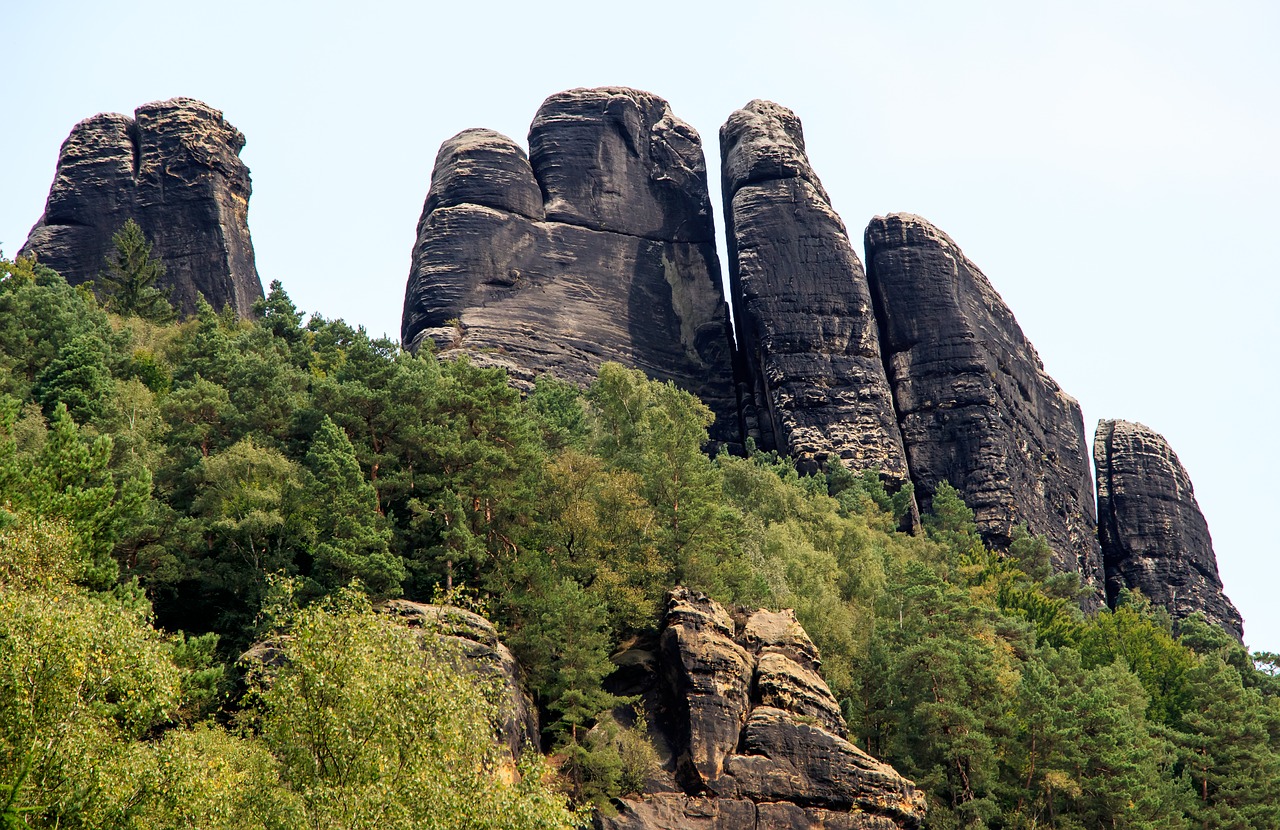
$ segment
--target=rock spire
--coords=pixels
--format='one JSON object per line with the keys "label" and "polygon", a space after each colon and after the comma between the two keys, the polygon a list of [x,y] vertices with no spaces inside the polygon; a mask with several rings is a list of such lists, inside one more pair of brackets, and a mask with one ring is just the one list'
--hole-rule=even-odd
{"label": "rock spire", "polygon": [[251,313],[253,302],[263,296],[246,217],[251,188],[248,169],[238,157],[246,139],[217,109],[187,97],[139,106],[132,117],[103,113],[78,123],[62,146],[45,211],[19,254],[35,256],[74,285],[94,280],[104,268],[104,258],[113,251],[112,237],[129,218],[137,222],[153,246],[152,254],[166,266],[165,284],[176,309],[191,314],[201,293],[216,309],[229,305],[244,317]]}

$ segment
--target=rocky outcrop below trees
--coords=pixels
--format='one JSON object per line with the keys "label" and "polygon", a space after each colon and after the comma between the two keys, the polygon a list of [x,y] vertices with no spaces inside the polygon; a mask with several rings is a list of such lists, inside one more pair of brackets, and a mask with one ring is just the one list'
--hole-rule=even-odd
{"label": "rocky outcrop below trees", "polygon": [[413,252],[403,316],[402,341],[415,350],[428,340],[440,351],[465,350],[475,362],[505,367],[519,384],[547,371],[582,386],[592,381],[601,363],[615,360],[696,393],[717,415],[712,437],[735,443],[740,440],[727,307],[722,294],[701,138],[657,96],[629,88],[576,89],[549,97],[535,116],[529,135],[529,156],[509,138],[489,130],[467,130],[445,142],[438,153]]}
{"label": "rocky outcrop below trees", "polygon": [[1199,612],[1240,641],[1244,640],[1240,614],[1224,593],[1208,528],[1197,503],[1190,478],[1165,438],[1144,425],[1121,420],[1103,420],[1098,423],[1093,450],[1097,476],[1100,534],[1109,603],[1124,589],[1137,589],[1151,601],[1167,609],[1175,621]]}
{"label": "rocky outcrop below trees", "polygon": [[246,217],[251,189],[249,171],[238,156],[246,140],[217,110],[190,98],[177,98],[138,107],[132,118],[118,114],[100,114],[78,123],[62,146],[44,214],[32,230],[20,255],[33,256],[74,284],[94,281],[105,268],[104,258],[113,251],[112,237],[130,218],[137,222],[153,246],[152,256],[164,264],[167,273],[159,287],[170,290],[170,300],[181,313],[193,312],[200,294],[217,309],[229,305],[244,317],[262,294]]}
{"label": "rocky outcrop below trees", "polygon": [[[425,604],[395,598],[380,604],[379,610],[411,628],[418,629],[423,640],[425,662],[442,653],[460,669],[471,674],[484,690],[493,692],[498,704],[498,737],[506,747],[513,762],[518,760],[527,749],[539,750],[539,726],[537,710],[523,686],[523,674],[512,653],[499,639],[494,625],[482,616],[456,607]],[[238,664],[243,673],[260,672],[269,683],[287,658],[279,640],[268,639],[252,645],[239,659]],[[437,644],[444,644],[444,650],[433,648]]]}
{"label": "rocky outcrop below trees", "polygon": [[1102,570],[1093,491],[1080,407],[1045,371],[1038,355],[989,281],[949,237],[917,215],[895,214],[873,219],[865,233],[869,279],[877,306],[882,349],[911,475],[923,509],[941,481],[951,482],[974,511],[978,527],[989,545],[1008,546],[1016,526],[1025,524],[1032,534],[1047,536],[1057,570],[1078,572],[1084,581],[1101,589]]}
{"label": "rocky outcrop below trees", "polygon": [[793,456],[802,468],[815,469],[833,459],[858,470],[874,469],[898,485],[908,480],[907,465],[882,358],[872,299],[862,264],[851,246],[848,234],[807,158],[800,120],[788,108],[757,99],[731,115],[720,134],[731,293],[743,367],[748,435],[762,448]]}
{"label": "rocky outcrop below trees", "polygon": [[617,693],[638,696],[663,764],[642,794],[617,801],[618,815],[597,820],[603,830],[675,830],[679,828],[835,829],[880,830],[918,827],[925,813],[924,795],[896,771],[859,750],[848,739],[839,707],[819,673],[819,652],[790,611],[730,611],[701,594],[680,587],[668,594],[666,615],[657,639],[628,649],[615,658],[620,668],[611,681]]}

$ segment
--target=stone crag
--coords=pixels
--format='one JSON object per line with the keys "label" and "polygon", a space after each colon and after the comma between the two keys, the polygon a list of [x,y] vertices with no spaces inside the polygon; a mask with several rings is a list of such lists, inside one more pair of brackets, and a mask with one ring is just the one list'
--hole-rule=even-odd
{"label": "stone crag", "polygon": [[721,131],[722,173],[735,326],[745,374],[744,407],[748,432],[762,449],[775,449],[796,459],[802,468],[813,470],[835,458],[856,470],[877,469],[887,480],[900,484],[908,480],[907,463],[880,352],[879,336],[866,276],[846,230],[807,159],[800,120],[789,110],[771,102],[755,100],[731,115]]}
{"label": "stone crag", "polygon": [[245,137],[224,119],[221,112],[190,98],[177,98],[141,106],[132,118],[117,114],[100,114],[78,123],[62,146],[44,214],[32,230],[19,255],[33,255],[74,284],[92,281],[105,269],[104,258],[113,251],[112,237],[131,217],[141,227],[167,271],[162,288],[170,289],[172,303],[182,313],[193,313],[200,293],[217,309],[229,305],[244,317],[251,313],[253,302],[263,295],[246,218],[251,190],[249,171],[239,158]]}
{"label": "stone crag", "polygon": [[403,316],[402,341],[414,349],[430,339],[440,351],[465,349],[475,362],[505,367],[518,383],[526,383],[546,371],[582,386],[590,383],[602,362],[615,360],[696,393],[717,415],[712,438],[733,443],[740,441],[727,308],[722,295],[704,158],[698,133],[673,115],[665,101],[647,92],[618,88],[572,90],[547,98],[529,130],[529,157],[510,139],[489,130],[466,130],[444,143],[438,154],[414,249]]}
{"label": "stone crag", "polygon": [[[1005,548],[1020,524],[1048,539],[1056,570],[1078,573],[1095,592],[1084,605],[1101,607],[1104,580],[1125,582],[1103,567],[1094,490],[1080,407],[1047,373],[1013,315],[986,278],[950,238],[921,218],[901,213],[873,219],[865,233],[866,270],[807,157],[800,120],[789,109],[758,99],[732,114],[720,134],[734,339],[722,298],[700,138],[660,98],[634,89],[577,89],[547,98],[531,125],[528,157],[512,140],[489,130],[466,130],[440,148],[415,245],[403,319],[403,342],[468,353],[477,362],[505,367],[520,386],[547,370],[582,386],[590,383],[602,361],[615,360],[698,394],[718,416],[712,437],[720,443],[777,450],[810,472],[836,459],[853,470],[877,470],[891,486],[910,482],[923,509],[943,480],[959,489],[988,544]],[[1186,580],[1193,571],[1217,586],[1211,547],[1188,542]],[[1229,631],[1235,618],[1219,587],[1197,593]],[[1180,588],[1179,607],[1193,601]],[[1166,595],[1144,587],[1159,603]]]}
{"label": "stone crag", "polygon": [[951,482],[974,511],[978,526],[987,542],[1001,548],[1010,542],[1015,526],[1025,524],[1033,534],[1047,536],[1057,570],[1078,572],[1086,582],[1101,589],[1102,571],[1094,499],[1080,407],[1046,374],[1037,353],[987,279],[950,238],[923,219],[905,213],[873,218],[865,234],[869,280],[876,299],[883,354],[912,478],[923,509],[941,481]]}
{"label": "stone crag", "polygon": [[618,815],[596,819],[602,830],[675,830],[679,828],[712,828],[892,830],[918,827],[925,813],[924,795],[894,770],[864,753],[848,741],[839,707],[818,672],[818,651],[791,612],[741,611],[734,614],[701,594],[680,587],[669,593],[662,631],[655,642],[639,645],[614,658],[620,668],[611,680],[617,693],[640,696],[663,765],[641,795],[618,800]]}
{"label": "stone crag", "polygon": [[1164,438],[1143,425],[1120,420],[1102,420],[1096,430],[1093,451],[1096,470],[1100,533],[1108,601],[1112,604],[1121,589],[1138,589],[1149,599],[1168,610],[1176,621],[1199,611],[1238,640],[1243,641],[1242,617],[1224,593],[1207,524],[1198,506],[1188,474]]}

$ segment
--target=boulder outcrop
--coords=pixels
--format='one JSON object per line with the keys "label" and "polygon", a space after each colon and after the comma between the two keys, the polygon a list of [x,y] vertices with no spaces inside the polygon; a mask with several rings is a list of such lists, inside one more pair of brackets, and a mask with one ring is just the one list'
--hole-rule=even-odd
{"label": "boulder outcrop", "polygon": [[[512,761],[520,759],[526,748],[539,749],[539,727],[537,711],[530,696],[523,690],[521,669],[507,646],[500,642],[494,625],[482,616],[459,608],[426,604],[394,598],[381,604],[378,610],[395,618],[409,627],[421,630],[421,636],[447,644],[449,658],[461,660],[461,669],[471,673],[486,686],[491,685],[498,690],[499,709],[498,736],[509,751]],[[268,639],[255,644],[242,654],[238,662],[244,673],[260,672],[269,682],[286,662],[287,653],[281,640]]]}
{"label": "boulder outcrop", "polygon": [[977,524],[987,542],[999,547],[1009,544],[1015,526],[1025,524],[1031,533],[1048,537],[1057,570],[1079,572],[1085,581],[1101,590],[1102,570],[1092,483],[1080,406],[1045,372],[1039,356],[994,288],[948,236],[920,217],[905,213],[873,218],[865,233],[868,273],[881,329],[880,341],[911,474],[923,509],[942,480],[952,483],[975,513]]}
{"label": "boulder outcrop", "polygon": [[540,736],[537,710],[531,698],[524,689],[522,671],[508,647],[500,641],[494,625],[484,617],[460,608],[419,603],[401,599],[393,599],[381,604],[380,610],[455,647],[464,659],[464,668],[474,673],[482,682],[500,688],[499,725],[501,735],[513,758],[518,760],[527,748],[538,749]]}
{"label": "boulder outcrop", "polygon": [[1176,621],[1199,611],[1239,641],[1244,640],[1241,616],[1224,593],[1207,524],[1196,501],[1189,475],[1164,437],[1143,425],[1121,420],[1101,420],[1097,426],[1093,449],[1096,470],[1100,536],[1108,602],[1113,604],[1121,589],[1139,589],[1149,600],[1167,609]]}
{"label": "boulder outcrop", "polygon": [[653,740],[664,763],[642,795],[618,800],[618,815],[597,820],[604,830],[674,830],[678,828],[756,828],[762,830],[837,828],[886,830],[917,827],[925,815],[924,797],[910,781],[849,743],[838,705],[818,673],[819,653],[791,612],[741,611],[734,614],[701,594],[680,587],[669,593],[664,623],[656,642],[638,645],[615,658],[620,667],[612,680],[618,693],[640,695]]}
{"label": "boulder outcrop", "polygon": [[731,293],[746,388],[742,393],[747,433],[765,450],[773,449],[795,458],[802,469],[813,469],[833,458],[856,470],[878,469],[886,479],[900,484],[908,480],[907,463],[880,352],[879,335],[864,268],[806,155],[801,123],[792,111],[771,102],[756,100],[732,114],[720,132]]}
{"label": "boulder outcrop", "polygon": [[698,133],[671,113],[667,102],[649,93],[623,88],[575,89],[548,97],[536,115],[529,134],[529,156],[511,139],[490,130],[467,130],[445,142],[438,153],[414,248],[402,323],[402,341],[414,350],[430,339],[438,351],[465,350],[474,362],[505,367],[517,383],[529,383],[537,373],[551,372],[566,380],[586,386],[604,361],[615,360],[696,393],[717,415],[712,438],[737,443],[740,439],[727,308],[722,295],[704,158]]}
{"label": "boulder outcrop", "polygon": [[153,245],[152,254],[167,267],[162,289],[169,288],[171,301],[181,313],[193,312],[200,293],[217,309],[229,305],[244,317],[251,313],[253,302],[263,296],[246,217],[251,189],[249,171],[238,156],[246,140],[217,110],[191,98],[179,98],[139,106],[132,118],[118,114],[100,114],[77,124],[62,147],[44,213],[32,230],[20,254],[35,257],[74,284],[92,281],[105,269],[104,258],[113,251],[112,237],[129,218],[137,222]]}

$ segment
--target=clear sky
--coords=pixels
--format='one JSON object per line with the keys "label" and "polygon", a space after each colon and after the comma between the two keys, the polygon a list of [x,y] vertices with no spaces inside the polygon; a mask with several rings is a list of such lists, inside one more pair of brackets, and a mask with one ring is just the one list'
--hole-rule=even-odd
{"label": "clear sky", "polygon": [[75,122],[101,111],[130,112],[144,102],[185,94],[218,107],[248,138],[242,156],[254,174],[249,218],[263,282],[280,278],[299,307],[396,337],[415,229],[440,141],[467,127],[488,126],[521,140],[544,97],[575,86],[628,85],[659,93],[705,137],[713,187],[718,187],[718,128],[733,110],[758,97],[782,102],[802,118],[811,159],[858,246],[868,218],[895,210],[921,214],[947,232],[987,274],[1062,387],[1082,402],[1089,436],[1098,417],[1141,421],[1167,436],[1188,469],[1210,526],[1227,592],[1243,613],[1250,646],[1280,652],[1280,554],[1270,482],[1280,470],[1277,435],[1280,298],[1276,248],[1280,233],[1280,7],[1272,2],[829,2],[582,2],[332,3],[8,2],[4,10],[4,70],[0,74],[0,247],[13,256],[42,211],[60,145]]}

